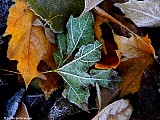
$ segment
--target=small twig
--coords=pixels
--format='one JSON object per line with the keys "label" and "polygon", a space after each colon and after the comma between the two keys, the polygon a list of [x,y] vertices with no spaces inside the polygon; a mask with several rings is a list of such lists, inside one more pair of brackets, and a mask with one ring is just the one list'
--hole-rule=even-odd
{"label": "small twig", "polygon": [[102,106],[101,103],[101,99],[102,101],[101,97],[101,93],[100,88],[97,82],[96,83],[96,88],[98,101],[99,108],[98,112],[100,112]]}

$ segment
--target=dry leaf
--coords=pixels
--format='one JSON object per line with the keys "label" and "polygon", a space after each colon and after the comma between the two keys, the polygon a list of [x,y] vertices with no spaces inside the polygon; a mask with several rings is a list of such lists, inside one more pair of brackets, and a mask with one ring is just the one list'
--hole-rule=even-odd
{"label": "dry leaf", "polygon": [[55,35],[53,31],[49,28],[48,27],[44,27],[45,33],[46,38],[52,43],[55,43]]}
{"label": "dry leaf", "polygon": [[[51,93],[58,89],[62,82],[62,78],[56,73],[52,72],[48,72],[50,73],[46,73],[42,75],[45,76],[47,80],[45,80],[41,78],[40,80],[39,78],[39,84],[41,88],[45,95],[45,98],[48,99]],[[56,65],[55,65],[51,67],[48,66],[45,62],[41,62],[38,67],[38,71],[44,72],[46,71],[50,71],[51,69],[55,69]]]}
{"label": "dry leaf", "polygon": [[124,100],[123,99],[116,101],[111,104],[110,104],[98,113],[92,120],[129,120],[130,117],[132,113],[133,109],[131,105],[130,105],[128,100]]}
{"label": "dry leaf", "polygon": [[138,37],[139,37],[139,36],[127,27],[119,21],[106,12],[100,8],[99,7],[95,7],[94,12],[101,16],[109,21],[110,21],[124,28],[134,35]]}
{"label": "dry leaf", "polygon": [[[118,86],[115,87],[111,89],[105,88],[101,88],[100,92],[101,98],[101,107],[102,109],[108,105],[108,103],[110,103],[118,99],[119,97],[119,95],[120,91]],[[99,102],[97,97],[96,99],[96,104],[97,108],[99,106]]]}
{"label": "dry leaf", "polygon": [[103,1],[105,0],[85,0],[85,7],[82,13],[80,14],[83,15],[84,14],[95,7],[96,6]]}
{"label": "dry leaf", "polygon": [[153,57],[155,53],[154,49],[151,44],[150,39],[149,40],[148,36],[144,37],[141,37],[141,39],[139,39],[136,37],[132,35],[132,37],[128,38],[114,34],[114,37],[123,58],[122,57],[121,63],[118,67],[117,69],[120,71],[121,76],[123,79],[123,80],[120,86],[121,92],[121,96],[128,95],[126,94],[133,93],[139,90],[140,86],[140,82],[142,75],[143,72],[148,65],[152,63],[154,59]]}
{"label": "dry leaf", "polygon": [[18,62],[17,68],[21,74],[24,79],[26,86],[26,88],[34,77],[38,76],[38,74],[37,67],[41,59],[48,53],[49,53],[51,46],[50,42],[45,38],[43,27],[41,27],[33,26],[33,22],[35,21],[36,17],[32,11],[30,11],[29,7],[26,2],[26,0],[16,0],[16,1],[15,5],[12,6],[9,11],[9,15],[7,23],[8,26],[4,35],[12,34],[12,37],[9,43],[8,53],[7,54],[9,59],[12,60],[17,60]]}
{"label": "dry leaf", "polygon": [[60,85],[61,81],[61,80],[60,76],[56,73],[48,73],[50,74],[45,74],[45,75],[47,79],[48,80],[39,80],[40,86],[45,95],[45,98],[48,99],[51,94],[52,93],[56,90],[57,90]]}
{"label": "dry leaf", "polygon": [[49,28],[45,26],[45,23],[44,25],[40,19],[36,19],[33,23],[34,26],[40,26],[44,27],[45,35],[46,37],[51,43],[55,43],[55,35],[53,31]]}
{"label": "dry leaf", "polygon": [[28,111],[26,106],[23,102],[22,100],[21,104],[20,104],[18,109],[16,113],[16,118],[21,119],[19,120],[27,119],[31,119],[29,116]]}
{"label": "dry leaf", "polygon": [[125,16],[131,19],[132,19],[133,22],[139,27],[156,27],[160,26],[160,0],[151,0],[153,1],[149,0],[140,1],[134,0],[129,0],[128,2],[124,3],[116,3],[115,6],[119,7],[125,14]]}
{"label": "dry leaf", "polygon": [[102,49],[105,54],[107,54],[106,47],[105,49],[104,41],[101,37],[102,35],[102,31],[100,27],[101,24],[107,21],[108,20],[95,13],[94,16],[94,22],[95,20],[94,25],[94,29],[95,37],[96,39],[101,41],[102,43]]}
{"label": "dry leaf", "polygon": [[[106,24],[101,25],[103,24],[101,23],[106,23],[104,22],[108,21],[99,15],[96,14],[94,15],[95,21],[94,27],[95,31],[95,35],[96,39],[97,39],[102,42],[102,48],[103,52],[102,50],[101,60],[97,63],[96,63],[95,67],[101,69],[105,69],[116,68],[120,63],[120,56],[116,43],[115,44],[112,34],[112,30],[111,32],[110,28],[106,28],[109,26]],[[103,25],[102,26],[102,27],[99,26]]]}

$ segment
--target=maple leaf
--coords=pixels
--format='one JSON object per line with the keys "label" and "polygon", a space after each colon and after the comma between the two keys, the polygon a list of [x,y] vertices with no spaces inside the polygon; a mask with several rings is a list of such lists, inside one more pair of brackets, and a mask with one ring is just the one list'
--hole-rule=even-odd
{"label": "maple leaf", "polygon": [[97,14],[94,14],[95,21],[94,28],[95,32],[95,36],[98,40],[102,42],[102,51],[101,60],[97,63],[96,63],[95,67],[101,69],[107,69],[116,68],[120,63],[120,56],[117,46],[114,41],[115,40],[112,40],[113,37],[109,35],[112,35],[110,28],[108,29],[106,24],[103,24],[107,22],[107,19],[104,18]]}
{"label": "maple leaf", "polygon": [[[96,62],[100,60],[101,50],[101,44],[98,40],[94,42],[93,23],[93,17],[91,12],[90,12],[83,15],[78,18],[74,18],[71,16],[67,24],[68,32],[66,35],[62,34],[58,34],[57,36],[57,40],[58,50],[54,55],[56,63],[58,64],[58,68],[52,71],[58,73],[63,79],[66,84],[66,86],[63,92],[63,96],[73,103],[80,107],[81,109],[86,110],[88,109],[87,105],[88,101],[88,98],[90,95],[88,86],[91,85],[95,86],[95,83],[104,87],[108,87],[111,83],[113,86],[113,82],[117,82],[121,81],[121,78],[117,76],[117,72],[113,70],[109,69],[110,70],[101,70],[91,69],[89,68],[95,64],[95,62]],[[66,60],[67,56],[72,56],[71,58]],[[89,43],[93,43],[94,44],[89,44]],[[113,77],[114,79],[111,78]]]}
{"label": "maple leaf", "polygon": [[[95,41],[94,38],[94,33],[93,26],[94,20],[93,16],[91,12],[89,12],[84,15],[79,17],[80,18],[73,18],[73,16],[70,16],[70,17],[69,21],[68,21],[66,26],[68,30],[67,34],[66,35],[62,34],[58,34],[58,38],[57,42],[60,52],[59,50],[59,55],[57,52],[56,54],[56,58],[55,60],[60,62],[61,60],[61,63],[64,57],[63,56],[64,53],[66,55],[66,59],[63,61],[65,61],[72,56],[76,49],[80,48],[83,45],[90,44],[88,43],[93,43]],[[58,59],[60,60],[57,60]]]}
{"label": "maple leaf", "polygon": [[11,40],[10,40],[8,49],[7,54],[9,59],[12,60],[17,60],[18,62],[17,68],[21,74],[24,79],[26,86],[26,88],[34,77],[38,76],[38,74],[37,67],[41,59],[47,61],[51,66],[53,60],[52,59],[45,56],[52,56],[49,54],[53,54],[52,47],[49,41],[45,38],[43,27],[38,26],[33,26],[33,23],[36,18],[36,17],[33,12],[29,9],[29,7],[26,2],[26,0],[16,0],[15,3],[16,1],[15,5],[12,6],[9,11],[9,15],[7,23],[8,26],[6,30],[4,35],[6,35],[11,34],[12,36]]}
{"label": "maple leaf", "polygon": [[[87,106],[88,98],[90,94],[89,91],[88,86],[91,85],[95,86],[96,83],[104,87],[109,87],[110,83],[112,82],[116,82],[121,81],[121,78],[117,76],[117,72],[114,71],[110,69],[108,70],[98,70],[94,69],[90,70],[90,73],[87,73],[87,72],[91,66],[95,64],[99,59],[101,50],[101,44],[99,41],[95,41],[95,43],[93,44],[89,44],[85,46],[84,45],[80,48],[78,53],[77,53],[72,61],[57,69],[56,72],[62,76],[63,78],[63,79],[67,85],[65,90],[63,92],[63,96],[68,99],[69,99],[69,101],[75,104],[84,110],[87,110]],[[113,76],[114,76],[114,80],[110,77]]]}
{"label": "maple leaf", "polygon": [[120,71],[121,76],[123,79],[123,80],[120,86],[121,92],[121,96],[128,95],[126,94],[133,93],[139,90],[140,86],[140,82],[141,80],[142,74],[148,65],[152,63],[154,59],[153,57],[155,53],[154,49],[151,44],[150,39],[147,37],[149,36],[141,37],[141,39],[140,39],[132,35],[131,36],[133,37],[128,38],[114,34],[114,39],[118,46],[119,51],[120,49],[121,54],[123,57],[120,64],[117,69]]}
{"label": "maple leaf", "polygon": [[119,7],[125,14],[125,16],[133,20],[134,23],[139,27],[151,27],[160,26],[160,1],[158,0],[146,0],[142,1],[132,0],[127,1],[129,2],[123,3],[116,3],[115,6]]}

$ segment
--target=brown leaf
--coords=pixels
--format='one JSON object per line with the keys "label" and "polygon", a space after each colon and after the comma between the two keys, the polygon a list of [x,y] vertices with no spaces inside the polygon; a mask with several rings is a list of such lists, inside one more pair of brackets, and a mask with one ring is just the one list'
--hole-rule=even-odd
{"label": "brown leaf", "polygon": [[131,105],[130,105],[128,100],[124,100],[123,99],[116,101],[111,104],[110,104],[98,113],[92,120],[128,120],[130,117],[132,113],[133,109]]}
{"label": "brown leaf", "polygon": [[123,79],[123,80],[120,86],[121,92],[121,96],[128,95],[126,94],[133,93],[139,90],[140,86],[140,82],[142,75],[143,72],[150,63],[151,65],[155,57],[153,57],[155,53],[154,49],[151,44],[150,39],[149,40],[148,36],[144,37],[141,37],[141,39],[138,38],[133,35],[130,35],[133,37],[128,38],[114,34],[114,37],[123,58],[122,57],[121,63],[118,67],[117,69],[120,71],[121,76]]}
{"label": "brown leaf", "polygon": [[62,83],[61,78],[57,73],[48,73],[50,74],[45,74],[45,75],[47,79],[48,80],[43,80],[41,79],[39,80],[40,86],[45,95],[46,99],[48,99],[51,93],[58,89],[58,86],[59,88],[61,81]]}
{"label": "brown leaf", "polygon": [[40,61],[45,56],[49,53],[51,46],[50,42],[45,38],[43,27],[37,26],[33,26],[33,22],[35,21],[36,17],[32,11],[30,10],[28,5],[27,4],[26,0],[16,0],[16,1],[15,5],[12,6],[9,11],[9,15],[7,23],[8,26],[4,35],[12,34],[12,37],[9,43],[8,52],[7,54],[9,59],[12,60],[17,60],[18,62],[17,68],[21,74],[24,79],[26,86],[26,88],[34,77],[38,76],[38,74],[37,67]]}
{"label": "brown leaf", "polygon": [[[113,28],[116,33],[127,37],[130,37],[130,31],[129,32],[126,28],[130,29],[133,32],[136,34],[141,35],[142,33],[136,26],[132,21],[126,18],[125,18],[123,14],[121,14],[120,10],[116,8],[113,4],[116,2],[120,2],[120,1],[114,0],[115,1],[111,0],[106,0],[102,2],[99,6],[101,9],[99,9],[95,8],[95,10],[98,14],[103,16],[104,18],[108,19],[109,23]],[[121,0],[121,3],[123,1],[124,3],[124,0]]]}
{"label": "brown leaf", "polygon": [[127,27],[118,20],[113,17],[102,9],[98,7],[95,7],[94,12],[101,16],[109,21],[110,21],[122,27],[128,31],[129,32],[138,37],[139,37],[139,36]]}
{"label": "brown leaf", "polygon": [[128,2],[124,3],[116,3],[115,6],[119,7],[125,14],[125,16],[131,19],[132,19],[133,22],[139,27],[159,27],[160,25],[160,6],[159,8],[160,4],[160,1],[158,0],[151,0],[153,1],[149,0],[141,1],[136,0],[132,1],[134,0],[129,0]]}
{"label": "brown leaf", "polygon": [[101,37],[102,35],[102,31],[100,27],[101,24],[106,22],[107,20],[99,15],[95,13],[94,16],[94,22],[95,20],[94,27],[95,37],[96,39],[101,41],[102,43],[102,49],[105,54],[107,54],[106,47],[105,49],[104,41]]}
{"label": "brown leaf", "polygon": [[[62,79],[57,73],[53,72],[48,72],[50,73],[41,74],[46,77],[46,80],[42,79],[39,79],[39,84],[41,88],[45,95],[45,96],[47,100],[52,92],[53,92],[59,88],[62,82]],[[45,62],[41,62],[38,67],[38,70],[42,72],[49,71],[55,69],[56,66],[55,65],[51,67],[48,66]]]}
{"label": "brown leaf", "polygon": [[43,24],[41,20],[37,18],[33,23],[34,26],[40,26],[44,27],[45,35],[48,40],[52,43],[55,43],[55,35],[53,31],[49,28],[44,25],[46,24]]}
{"label": "brown leaf", "polygon": [[105,69],[116,68],[120,63],[120,56],[116,43],[114,41],[113,34],[112,36],[112,31],[109,27],[106,22],[107,20],[100,16],[96,14],[94,15],[95,19],[95,25],[94,23],[95,35],[96,39],[100,40],[102,43],[102,51],[101,60],[97,63],[96,63],[95,67],[101,69]]}
{"label": "brown leaf", "polygon": [[22,101],[19,105],[19,107],[16,113],[16,118],[21,119],[19,120],[27,119],[31,119],[29,116],[28,111],[26,106]]}
{"label": "brown leaf", "polygon": [[85,0],[85,7],[82,13],[80,14],[83,15],[84,14],[95,7],[96,6],[103,1],[105,0]]}
{"label": "brown leaf", "polygon": [[56,73],[51,71],[53,70],[54,70],[58,67],[57,66],[53,57],[53,55],[56,51],[57,49],[55,45],[53,44],[49,49],[51,50],[47,51],[47,54],[41,59],[46,63],[41,62],[40,64],[42,64],[40,72],[41,70],[41,72],[50,71],[49,73],[43,74],[43,76],[44,76],[48,79],[46,80],[40,79],[39,81],[41,88],[45,95],[46,99],[48,99],[51,93],[58,89],[60,86],[62,82],[62,78]]}
{"label": "brown leaf", "polygon": [[[101,107],[102,109],[108,105],[108,103],[110,103],[118,99],[120,91],[118,86],[116,87],[115,87],[111,89],[105,88],[101,88],[100,92],[101,98]],[[96,105],[98,108],[99,103],[98,99],[96,99]]]}

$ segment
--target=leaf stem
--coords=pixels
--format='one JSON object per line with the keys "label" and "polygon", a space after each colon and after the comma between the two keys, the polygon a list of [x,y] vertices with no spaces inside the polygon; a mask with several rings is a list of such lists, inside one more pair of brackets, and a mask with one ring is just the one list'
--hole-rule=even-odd
{"label": "leaf stem", "polygon": [[0,69],[0,70],[12,73],[17,74],[21,74],[18,72],[12,71],[1,68]]}
{"label": "leaf stem", "polygon": [[43,72],[40,72],[44,74],[48,73],[52,73],[53,72],[58,73],[58,70],[56,69],[47,71]]}

